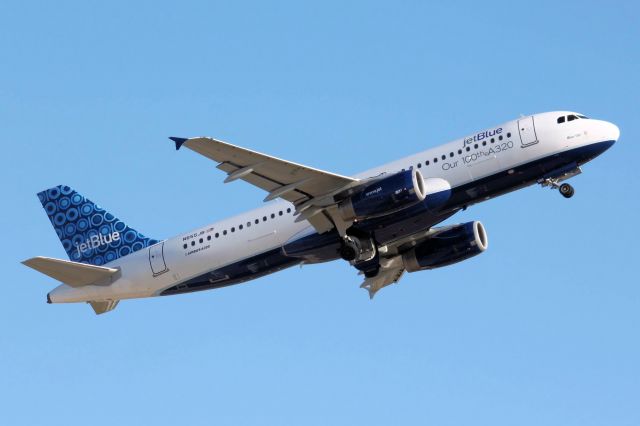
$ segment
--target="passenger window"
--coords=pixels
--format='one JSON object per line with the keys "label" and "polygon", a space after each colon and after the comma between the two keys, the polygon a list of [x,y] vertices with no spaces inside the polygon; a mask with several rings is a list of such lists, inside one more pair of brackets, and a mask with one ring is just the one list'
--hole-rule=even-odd
{"label": "passenger window", "polygon": [[478,149],[478,144],[475,144],[474,147],[474,149]]}
{"label": "passenger window", "polygon": [[470,147],[468,145],[466,148],[467,153],[468,152],[470,151]]}
{"label": "passenger window", "polygon": [[266,222],[267,221],[267,217],[265,216],[263,216],[263,222]]}
{"label": "passenger window", "polygon": [[450,157],[454,157],[454,153],[452,152],[450,152]]}
{"label": "passenger window", "polygon": [[242,230],[243,229],[243,225],[241,223],[238,228],[240,229],[238,230]]}
{"label": "passenger window", "polygon": [[462,150],[460,148],[458,151],[458,155],[461,155],[462,154]]}
{"label": "passenger window", "polygon": [[501,134],[498,138],[500,141],[503,140],[503,136]]}
{"label": "passenger window", "polygon": [[438,159],[436,158],[434,158],[433,162],[436,163],[437,163]]}
{"label": "passenger window", "polygon": [[291,212],[291,208],[287,208],[287,213],[290,213]]}
{"label": "passenger window", "polygon": [[187,248],[187,244],[184,244],[183,247],[185,250]]}
{"label": "passenger window", "polygon": [[215,238],[219,238],[219,233],[216,233],[215,236]]}
{"label": "passenger window", "polygon": [[199,241],[200,244],[204,243],[203,242],[203,238],[200,238]]}
{"label": "passenger window", "polygon": [[507,138],[511,138],[511,133],[509,133],[511,132],[507,133]]}
{"label": "passenger window", "polygon": [[273,219],[275,218],[275,214],[273,212],[271,215],[272,220]]}
{"label": "passenger window", "polygon": [[227,235],[227,230],[224,230],[223,233],[223,235]]}
{"label": "passenger window", "polygon": [[426,167],[427,166],[431,163],[427,160],[426,162],[425,162]]}
{"label": "passenger window", "polygon": [[557,122],[559,124],[564,123],[565,121],[565,116],[560,116],[562,117],[558,117]]}
{"label": "passenger window", "polygon": [[421,163],[418,163],[417,166],[419,168],[421,168]]}
{"label": "passenger window", "polygon": [[257,224],[259,224],[259,219],[255,219],[254,223]]}
{"label": "passenger window", "polygon": [[208,241],[212,240],[211,239],[211,235],[208,235],[207,238]]}

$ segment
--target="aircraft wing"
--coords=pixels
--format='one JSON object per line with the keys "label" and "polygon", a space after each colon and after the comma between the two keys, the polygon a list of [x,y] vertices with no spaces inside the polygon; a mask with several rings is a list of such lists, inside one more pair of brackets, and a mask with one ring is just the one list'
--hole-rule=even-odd
{"label": "aircraft wing", "polygon": [[171,137],[178,149],[184,146],[218,163],[217,167],[228,174],[225,183],[240,179],[269,192],[264,201],[282,198],[295,204],[299,220],[308,220],[315,227],[318,232],[326,232],[334,227],[333,222],[320,207],[326,207],[334,203],[332,195],[355,184],[359,180],[349,177],[340,175],[284,160],[207,137],[183,138]]}

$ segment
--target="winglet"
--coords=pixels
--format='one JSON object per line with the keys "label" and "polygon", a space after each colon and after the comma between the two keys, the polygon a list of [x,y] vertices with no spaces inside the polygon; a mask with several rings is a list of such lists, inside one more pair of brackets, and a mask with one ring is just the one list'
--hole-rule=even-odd
{"label": "winglet", "polygon": [[176,148],[176,150],[179,150],[182,145],[189,139],[187,138],[174,137],[170,137],[168,138],[175,142]]}

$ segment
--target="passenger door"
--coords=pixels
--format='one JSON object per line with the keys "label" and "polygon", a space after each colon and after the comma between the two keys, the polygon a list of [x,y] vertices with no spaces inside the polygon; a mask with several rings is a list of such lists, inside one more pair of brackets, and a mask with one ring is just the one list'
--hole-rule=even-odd
{"label": "passenger door", "polygon": [[518,128],[521,141],[521,146],[526,147],[538,143],[537,135],[535,130],[534,119],[533,115],[525,118],[518,120]]}
{"label": "passenger door", "polygon": [[164,242],[162,242],[149,247],[149,260],[152,272],[154,277],[162,274],[168,271],[164,258]]}

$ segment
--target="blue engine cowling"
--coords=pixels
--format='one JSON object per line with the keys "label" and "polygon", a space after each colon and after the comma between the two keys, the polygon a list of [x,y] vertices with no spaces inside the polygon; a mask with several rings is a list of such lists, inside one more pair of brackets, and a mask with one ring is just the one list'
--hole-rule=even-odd
{"label": "blue engine cowling", "polygon": [[411,272],[432,269],[445,266],[465,260],[481,253],[487,249],[488,245],[488,240],[486,231],[482,224],[478,221],[474,221],[458,225],[440,232],[421,243],[403,255],[403,261],[406,271]]}
{"label": "blue engine cowling", "polygon": [[425,181],[420,172],[414,169],[410,169],[387,176],[365,185],[361,188],[356,188],[356,192],[339,203],[339,210],[343,220],[351,220],[375,218],[399,211],[423,201],[427,194]]}

